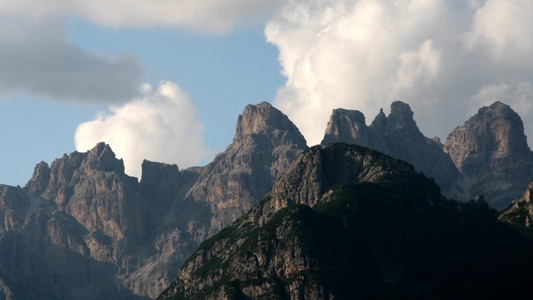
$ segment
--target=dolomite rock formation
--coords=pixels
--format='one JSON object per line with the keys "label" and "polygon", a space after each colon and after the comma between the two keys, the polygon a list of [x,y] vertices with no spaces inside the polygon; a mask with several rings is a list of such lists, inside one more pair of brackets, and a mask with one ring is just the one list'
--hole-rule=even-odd
{"label": "dolomite rock formation", "polygon": [[313,147],[300,156],[280,178],[264,199],[234,223],[203,243],[184,265],[178,278],[157,300],[194,299],[391,299],[402,298],[455,299],[516,297],[530,293],[531,287],[515,280],[516,276],[529,278],[531,241],[523,239],[497,221],[497,213],[480,200],[463,203],[444,199],[435,183],[417,172],[408,164],[372,150],[356,146],[337,143]]}
{"label": "dolomite rock formation", "polygon": [[461,194],[457,185],[460,175],[450,158],[436,141],[425,137],[420,131],[413,117],[413,113],[408,104],[398,101],[391,103],[391,113],[387,117],[382,109],[370,125],[366,126],[364,114],[355,110],[335,109],[328,123],[322,145],[336,142],[340,142],[358,145],[370,148],[386,154],[398,159],[402,159],[413,165],[417,171],[422,172],[437,182],[442,189],[444,195],[455,199]]}
{"label": "dolomite rock formation", "polygon": [[133,294],[116,283],[132,264],[132,251],[146,242],[148,229],[153,221],[150,211],[138,192],[136,179],[125,175],[122,161],[117,160],[108,145],[101,143],[87,153],[74,152],[54,161],[50,167],[44,163],[37,164],[32,178],[25,188],[2,186],[0,194],[0,264],[5,271],[4,284],[4,296],[9,299],[93,299],[100,298],[137,299]]}
{"label": "dolomite rock formation", "polygon": [[233,141],[224,152],[218,155],[213,162],[206,166],[201,172],[198,180],[188,193],[187,199],[191,199],[205,201],[214,215],[210,223],[210,229],[196,241],[200,242],[230,224],[237,218],[246,212],[264,196],[272,186],[277,178],[303,150],[307,148],[305,139],[296,127],[286,116],[266,102],[256,105],[248,105],[238,119],[236,131]]}
{"label": "dolomite rock formation", "polygon": [[489,106],[480,108],[477,114],[451,132],[444,146],[444,151],[448,153],[455,164],[464,177],[464,188],[470,191],[471,195],[483,194],[491,206],[498,209],[506,208],[512,201],[520,196],[533,178],[533,167],[532,154],[527,142],[522,121],[518,114],[507,105],[500,102],[496,102]]}
{"label": "dolomite rock formation", "polygon": [[211,163],[206,166],[180,170],[178,166],[147,161],[143,162],[141,180],[125,175],[123,161],[118,160],[108,144],[101,143],[86,153],[75,152],[54,161],[50,166],[42,161],[36,166],[32,177],[24,188],[0,186],[0,298],[13,299],[145,299],[154,298],[177,277],[179,268],[202,241],[230,223],[259,201],[270,188],[281,172],[307,147],[303,137],[287,117],[267,103],[247,106],[237,123],[237,130],[233,143]]}
{"label": "dolomite rock formation", "polygon": [[533,178],[533,165],[532,154],[527,144],[522,121],[518,115],[507,105],[497,102],[488,107],[480,108],[476,115],[450,133],[445,145],[437,138],[431,139],[424,137],[418,128],[409,105],[396,101],[391,104],[391,113],[387,117],[382,109],[370,126],[365,125],[365,116],[360,111],[339,109],[334,110],[329,122],[322,144],[342,142],[365,146],[406,161],[413,165],[417,170],[434,179],[440,186],[445,197],[467,201],[482,194],[491,207],[498,209],[504,209],[515,199],[519,197],[524,189]]}

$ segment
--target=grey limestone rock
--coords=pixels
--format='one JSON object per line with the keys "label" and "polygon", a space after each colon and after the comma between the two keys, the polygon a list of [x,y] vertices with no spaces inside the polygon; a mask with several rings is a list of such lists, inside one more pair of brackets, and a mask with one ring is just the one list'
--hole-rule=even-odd
{"label": "grey limestone rock", "polygon": [[43,161],[36,166],[32,177],[24,188],[0,186],[0,294],[20,299],[153,299],[177,277],[179,268],[201,241],[217,232],[247,211],[264,196],[276,179],[301,152],[307,148],[304,138],[288,118],[268,103],[247,106],[238,120],[234,141],[208,165],[181,170],[176,166],[144,160],[142,167],[142,177],[140,181],[125,174],[123,161],[116,158],[109,145],[100,143],[86,153],[74,152],[57,159],[49,166]]}
{"label": "grey limestone rock", "polygon": [[419,171],[434,179],[440,186],[444,195],[448,197],[457,197],[460,193],[458,183],[460,175],[450,158],[434,140],[424,137],[413,118],[413,113],[408,104],[396,100],[391,106],[391,113],[387,117],[382,109],[369,127],[366,125],[364,116],[361,112],[352,110],[338,109],[334,110],[328,124],[322,144],[323,145],[335,142],[341,142],[363,146],[379,151],[398,159],[402,159],[413,165]]}
{"label": "grey limestone rock", "polygon": [[464,188],[470,192],[471,197],[478,194],[483,194],[487,202],[494,208],[501,209],[506,208],[512,201],[520,196],[524,189],[533,178],[533,163],[530,149],[527,142],[522,121],[518,114],[507,105],[500,102],[496,102],[489,106],[480,108],[477,114],[472,117],[462,125],[453,130],[448,137],[443,150],[448,153],[458,169],[464,176]]}

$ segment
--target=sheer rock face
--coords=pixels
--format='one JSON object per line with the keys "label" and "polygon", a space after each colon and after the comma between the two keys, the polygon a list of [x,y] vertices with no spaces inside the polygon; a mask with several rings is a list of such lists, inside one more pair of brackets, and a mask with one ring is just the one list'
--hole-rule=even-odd
{"label": "sheer rock face", "polygon": [[[402,161],[397,161],[386,155],[368,149],[346,144],[333,144],[324,147],[316,145],[297,158],[294,162],[275,184],[262,202],[256,204],[251,211],[239,219],[229,228],[223,229],[239,228],[239,232],[253,231],[255,227],[267,224],[276,213],[290,206],[298,205],[313,206],[334,185],[346,182],[373,182],[381,179],[386,175],[401,169],[413,171],[413,167]],[[244,280],[252,273],[277,274],[282,277],[287,277],[295,271],[301,270],[303,264],[309,267],[313,265],[312,255],[308,255],[309,249],[303,249],[299,241],[290,238],[292,227],[299,225],[290,223],[274,234],[283,236],[283,243],[279,244],[277,239],[272,239],[272,245],[266,251],[249,261],[239,259],[230,263],[230,276]],[[195,297],[210,299],[233,299],[222,289],[211,294],[201,294],[199,291],[214,287],[223,274],[215,270],[215,274],[208,274],[204,277],[198,277],[202,264],[214,259],[218,261],[217,256],[223,260],[236,253],[244,241],[223,240],[207,249],[204,242],[200,247],[184,266],[179,280],[158,299],[169,299],[181,290],[186,291],[180,299]],[[320,288],[310,285],[309,291],[303,292],[300,286],[292,287],[294,293],[300,292],[304,298],[315,299],[323,298],[324,294],[320,292]],[[254,297],[279,298],[280,295],[265,294],[264,287],[248,290],[246,295]],[[258,248],[259,253],[264,251]]]}
{"label": "sheer rock face", "polygon": [[306,147],[304,139],[287,117],[267,103],[248,106],[239,118],[234,142],[208,166],[179,170],[178,166],[147,161],[143,161],[141,182],[125,174],[122,160],[118,160],[108,144],[101,143],[86,153],[75,152],[55,160],[50,166],[42,162],[36,166],[32,177],[24,188],[0,186],[0,291],[0,296],[9,294],[16,299],[141,299],[154,298],[175,279],[179,268],[200,242],[234,220],[260,200],[269,189],[279,175]]}
{"label": "sheer rock face", "polygon": [[524,133],[524,129],[522,121],[518,114],[512,110],[509,106],[500,102],[496,102],[488,107],[483,107],[479,109],[478,113],[471,118],[463,125],[458,127],[450,133],[444,148],[447,153],[449,153],[457,168],[465,174],[471,176],[481,172],[494,171],[506,166],[512,165],[518,162],[531,161],[531,152],[527,144],[527,139]]}
{"label": "sheer rock face", "polygon": [[459,170],[465,175],[465,185],[472,195],[483,194],[491,206],[500,209],[507,207],[513,199],[518,198],[533,176],[533,170],[532,155],[527,143],[522,121],[518,115],[508,106],[498,101],[488,107],[480,108],[477,114],[451,132],[445,144],[444,149],[450,156]]}
{"label": "sheer rock face", "polygon": [[213,162],[208,165],[203,169],[197,182],[188,193],[187,198],[207,202],[213,215],[209,230],[202,236],[197,237],[199,242],[225,227],[248,210],[261,199],[272,186],[277,178],[301,152],[307,148],[305,139],[293,123],[281,112],[264,101],[263,103],[256,105],[248,105],[238,119],[235,136],[232,142],[223,153],[217,155]]}
{"label": "sheer rock face", "polygon": [[[530,241],[517,238],[516,234],[496,221],[497,213],[481,200],[461,203],[444,199],[435,183],[419,173],[406,163],[369,149],[351,145],[337,143],[313,147],[300,156],[279,179],[264,199],[231,225],[203,243],[183,266],[180,276],[158,299],[367,299],[410,298],[475,298],[517,296],[532,289],[507,275],[510,269],[528,277],[529,270],[522,268],[533,264],[527,259],[533,246]],[[485,270],[483,276],[479,276],[479,268]]]}
{"label": "sheer rock face", "polygon": [[391,104],[391,112],[388,117],[381,110],[370,126],[366,126],[364,116],[360,112],[341,109],[334,110],[329,122],[322,144],[342,142],[365,146],[411,163],[417,170],[435,179],[441,188],[444,196],[466,201],[482,193],[492,208],[502,209],[508,206],[512,201],[520,196],[523,190],[533,178],[533,169],[532,154],[528,146],[521,119],[510,107],[500,102],[496,102],[490,106],[481,108],[478,113],[464,124],[451,132],[445,144],[442,144],[438,138],[429,139],[423,136],[413,119],[413,114],[408,105],[398,101]]}
{"label": "sheer rock face", "polygon": [[379,151],[398,159],[402,159],[412,164],[416,169],[433,178],[441,187],[445,196],[450,197],[458,197],[460,193],[458,187],[459,173],[448,155],[444,153],[440,145],[434,140],[424,137],[418,128],[413,118],[413,113],[408,104],[396,100],[391,106],[391,112],[387,118],[382,109],[370,126],[366,126],[364,115],[358,111],[339,109],[334,110],[327,127],[322,144],[324,145],[335,142],[340,142],[359,145]]}
{"label": "sheer rock face", "polygon": [[54,161],[49,169],[46,163],[37,164],[32,178],[25,188],[2,186],[0,194],[0,218],[4,226],[0,226],[0,265],[4,267],[6,276],[2,278],[13,299],[89,299],[115,297],[119,299],[135,298],[131,293],[117,284],[120,274],[126,274],[133,264],[131,254],[133,245],[144,242],[152,220],[147,205],[137,191],[135,179],[125,175],[122,161],[117,160],[108,145],[101,143],[87,153],[74,152]]}

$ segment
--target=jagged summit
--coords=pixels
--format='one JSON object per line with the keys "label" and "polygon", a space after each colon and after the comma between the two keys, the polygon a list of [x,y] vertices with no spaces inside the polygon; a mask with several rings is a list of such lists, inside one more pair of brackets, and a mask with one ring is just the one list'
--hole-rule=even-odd
{"label": "jagged summit", "polygon": [[[425,224],[440,225],[436,220],[449,212],[428,217],[424,213],[434,209],[433,204],[444,203],[432,179],[414,180],[414,186],[402,179],[424,177],[412,171],[408,163],[432,177],[445,192],[458,172],[441,143],[422,137],[408,104],[394,102],[388,116],[381,110],[369,127],[362,112],[343,109],[334,110],[324,139],[334,142],[345,141],[373,148],[377,151],[346,145],[318,146],[299,156],[307,148],[304,137],[289,119],[277,109],[265,102],[246,107],[238,120],[234,141],[207,166],[181,169],[177,166],[144,160],[141,182],[125,174],[123,161],[117,158],[108,144],[100,143],[87,152],[66,154],[49,165],[44,162],[37,164],[31,178],[24,188],[0,185],[0,299],[8,288],[17,299],[153,299],[178,276],[179,268],[202,241],[216,233],[247,212],[247,221],[268,226],[243,237],[249,242],[243,244],[233,243],[232,248],[256,251],[255,237],[269,245],[265,253],[281,245],[271,244],[273,234],[284,234],[291,228],[311,224],[319,244],[308,244],[289,235],[279,236],[282,242],[297,246],[291,254],[330,245],[329,232],[339,233],[333,247],[324,252],[329,257],[334,249],[342,249],[347,236],[368,228],[391,229],[389,222],[383,222],[382,211],[395,216],[410,216],[411,212],[422,213]],[[480,172],[467,179],[462,187],[467,195],[484,194],[486,201],[495,208],[493,199],[502,198],[501,207],[517,190],[521,195],[533,172],[532,162],[527,160],[529,148],[525,148],[521,122],[507,105],[496,103],[482,110],[473,120],[481,119],[467,139],[478,141],[486,152],[469,154],[463,160],[463,171],[469,166]],[[384,267],[372,275],[394,281],[401,270],[382,260],[381,254],[370,249],[366,260]],[[357,214],[356,220],[366,220],[373,225],[348,230],[340,225],[346,218],[331,223],[328,213],[336,210]],[[277,264],[262,274],[275,274],[280,270],[292,272],[293,260],[285,265],[283,251]],[[489,210],[478,197],[477,201],[456,205],[462,209]],[[410,201],[428,194],[436,196],[421,209]],[[450,232],[446,226],[424,231],[439,240],[442,233]],[[411,238],[399,227],[392,229],[392,237]],[[233,274],[243,274],[255,268],[238,266]],[[289,278],[289,285],[314,274],[301,273],[303,277]],[[495,123],[504,129],[499,136],[490,130]],[[347,207],[344,196],[358,196]],[[345,179],[357,177],[357,183],[344,184]],[[362,206],[376,204],[380,209],[368,208],[361,210]],[[257,253],[259,262],[269,264],[262,255]],[[395,202],[405,192],[416,192]],[[322,206],[323,210],[314,212],[310,206]],[[376,188],[371,184],[377,177],[380,185]],[[326,275],[344,274],[342,269]],[[393,160],[385,153],[408,162]],[[313,262],[316,256],[308,256],[306,261]],[[414,247],[406,253],[418,253]],[[516,134],[517,139],[503,140]],[[400,189],[390,187],[400,182]],[[243,223],[240,231],[251,223]],[[296,217],[284,218],[286,213]]]}
{"label": "jagged summit", "polygon": [[532,153],[527,143],[527,138],[524,133],[524,127],[520,116],[507,105],[498,101],[489,106],[480,108],[477,113],[462,125],[454,129],[448,137],[443,149],[448,153],[455,164],[465,178],[464,186],[472,195],[483,194],[492,207],[499,209],[505,208],[509,205],[510,201],[519,197],[524,189],[532,179],[533,169]]}
{"label": "jagged summit", "polygon": [[324,138],[321,144],[325,145],[336,142],[340,142],[359,145],[379,151],[398,159],[402,159],[412,164],[416,169],[435,179],[447,197],[455,197],[457,193],[456,188],[456,182],[459,175],[453,163],[436,142],[423,136],[413,118],[414,114],[409,105],[400,101],[396,101],[391,104],[391,113],[387,117],[382,108],[370,126],[365,125],[364,116],[361,112],[353,110],[334,110],[327,127]]}
{"label": "jagged summit", "polygon": [[468,203],[461,203],[444,199],[433,181],[416,172],[406,163],[369,149],[352,145],[337,143],[310,148],[299,157],[280,178],[266,197],[247,214],[202,244],[182,267],[180,276],[157,300],[198,299],[438,299],[502,298],[528,294],[531,288],[509,275],[528,276],[532,243],[519,237],[496,220],[497,214],[479,199]]}
{"label": "jagged summit", "polygon": [[49,183],[50,177],[50,167],[46,162],[42,161],[36,165],[33,172],[31,179],[27,182],[26,186],[32,193],[37,194],[44,192]]}
{"label": "jagged summit", "polygon": [[[531,161],[531,151],[527,143],[527,138],[524,133],[524,127],[520,116],[507,105],[498,101],[489,106],[480,108],[477,114],[473,116],[461,126],[459,126],[451,132],[445,144],[444,150],[449,153],[452,159],[459,170],[468,175],[471,175],[483,169],[489,171],[496,170],[501,167],[515,163],[519,161]],[[485,158],[489,158],[491,162],[486,165]]]}
{"label": "jagged summit", "polygon": [[[216,156],[215,160],[203,168],[197,182],[188,193],[188,197],[195,199],[201,199],[208,202],[216,216],[208,235],[212,234],[228,225],[258,202],[272,186],[278,177],[299,154],[307,148],[305,139],[294,124],[280,111],[265,101],[256,105],[247,105],[237,121],[235,138],[225,151]],[[219,201],[224,198],[228,201]]]}
{"label": "jagged summit", "polygon": [[386,131],[387,123],[387,117],[383,111],[383,108],[381,108],[380,111],[371,124],[370,127],[378,131],[382,132]]}
{"label": "jagged summit", "polygon": [[115,154],[111,148],[110,145],[103,142],[100,142],[93,148],[88,152],[86,159],[89,166],[97,170],[108,172],[115,172],[119,174],[124,174],[124,163],[122,159],[117,159]]}
{"label": "jagged summit", "polygon": [[70,182],[73,178],[75,172],[80,174],[83,173],[89,174],[95,171],[108,172],[114,172],[120,175],[125,175],[124,170],[124,163],[122,159],[118,160],[110,146],[101,141],[89,151],[82,153],[75,151],[69,155],[65,154],[60,158],[55,160],[50,166],[45,162],[40,162],[35,168],[31,179],[27,182],[26,186],[34,195],[39,195],[44,192],[48,186],[56,186],[65,183]]}
{"label": "jagged summit", "polygon": [[334,110],[328,124],[322,144],[342,142],[364,146],[406,161],[414,165],[417,170],[435,179],[442,189],[444,196],[467,201],[478,195],[483,194],[488,203],[494,208],[503,209],[514,199],[519,196],[524,188],[532,178],[533,170],[532,152],[527,144],[522,121],[517,113],[504,103],[496,102],[489,106],[480,108],[477,114],[451,132],[445,144],[437,138],[430,139],[423,136],[413,118],[414,114],[408,104],[398,101],[391,103],[391,112],[387,117],[382,108],[370,126],[365,125],[364,116],[360,111],[338,109]]}
{"label": "jagged summit", "polygon": [[[296,126],[289,120],[287,116],[267,102],[263,102],[256,105],[247,105],[242,113],[238,118],[234,139],[234,143],[242,140],[252,135],[275,135],[280,131],[284,132],[283,136],[277,136],[277,139],[294,139],[299,145],[306,145],[305,140]],[[288,138],[286,135],[290,135]]]}
{"label": "jagged summit", "polygon": [[176,164],[169,164],[154,162],[144,159],[142,165],[142,175],[140,183],[143,187],[153,188],[159,185],[172,184],[180,181],[180,170]]}
{"label": "jagged summit", "polygon": [[[408,104],[400,101],[394,101],[391,105],[391,112],[385,120],[385,133],[389,135],[394,135],[398,136],[407,137],[414,140],[419,142],[423,142],[424,136],[420,131],[413,117],[414,113],[413,112]],[[380,118],[382,119],[383,112],[381,110],[376,119]],[[376,128],[372,128],[377,130],[381,129],[381,126],[377,126]],[[379,123],[379,121],[374,123]]]}

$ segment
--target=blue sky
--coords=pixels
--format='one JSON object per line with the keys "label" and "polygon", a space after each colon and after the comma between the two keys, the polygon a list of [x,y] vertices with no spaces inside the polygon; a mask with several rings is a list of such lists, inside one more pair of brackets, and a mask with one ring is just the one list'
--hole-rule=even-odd
{"label": "blue sky", "polygon": [[147,71],[142,81],[155,85],[161,80],[168,80],[176,83],[191,96],[196,106],[198,116],[205,125],[204,139],[208,148],[219,149],[228,145],[232,139],[237,117],[247,104],[254,104],[263,101],[273,101],[277,90],[284,82],[277,59],[278,53],[276,48],[265,41],[262,25],[236,29],[224,34],[194,33],[181,30],[163,28],[129,29],[109,29],[96,26],[92,23],[74,18],[70,18],[67,23],[66,29],[69,41],[85,48],[112,55],[127,53],[133,54],[141,60]]}
{"label": "blue sky", "polygon": [[56,158],[75,150],[86,151],[100,141],[109,143],[119,158],[124,158],[127,173],[139,178],[142,159],[178,164],[180,168],[206,163],[231,142],[237,118],[246,105],[268,101],[285,113],[298,126],[310,145],[320,142],[332,109],[341,107],[363,111],[369,124],[382,107],[387,114],[391,101],[401,100],[410,104],[421,131],[428,137],[438,136],[444,141],[450,131],[462,124],[480,108],[498,100],[508,104],[521,115],[528,135],[533,134],[533,17],[533,2],[526,0],[406,0],[384,1],[360,0],[281,0],[107,1],[60,0],[47,2],[35,0],[16,1],[6,0],[0,5],[0,183],[23,186],[31,176],[34,165],[43,160],[50,164]]}
{"label": "blue sky", "polygon": [[[262,26],[252,26],[221,34],[198,33],[164,28],[135,28],[109,29],[75,17],[69,17],[65,28],[68,42],[99,53],[114,56],[126,53],[132,54],[139,58],[147,70],[142,81],[155,85],[162,79],[178,83],[188,93],[195,103],[197,116],[205,125],[203,137],[206,146],[214,154],[224,149],[232,140],[237,118],[247,104],[254,104],[263,101],[273,101],[277,90],[284,82],[277,59],[277,49],[265,41]],[[98,112],[107,111],[107,105],[102,103],[90,103],[76,104],[45,98],[20,96],[4,96],[0,104],[1,139],[4,146],[0,149],[0,183],[23,186],[31,176],[34,166],[42,160],[50,163],[55,159],[76,150],[73,139],[76,128],[80,123],[92,120]],[[198,163],[205,163],[212,155]]]}

